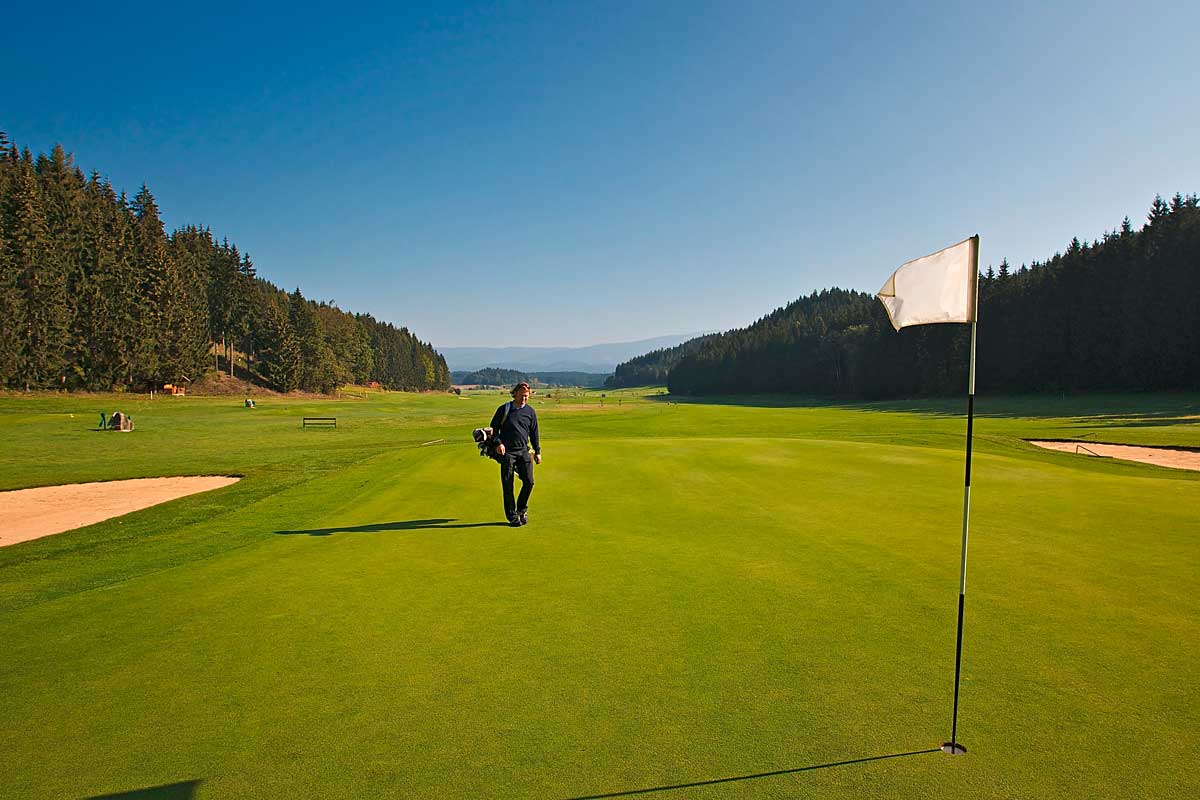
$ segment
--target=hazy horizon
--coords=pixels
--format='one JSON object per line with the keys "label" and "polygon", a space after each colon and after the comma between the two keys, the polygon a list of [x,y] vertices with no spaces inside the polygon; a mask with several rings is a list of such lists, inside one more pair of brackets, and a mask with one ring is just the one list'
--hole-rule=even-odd
{"label": "hazy horizon", "polygon": [[471,346],[436,348],[446,360],[449,368],[453,372],[474,371],[490,367],[495,367],[527,371],[611,373],[617,364],[658,349],[674,346],[709,332],[683,333],[619,342],[598,343],[581,347],[529,346]]}
{"label": "hazy horizon", "polygon": [[[144,181],[158,199],[167,228],[203,224],[249,253],[261,275],[281,287],[402,325],[435,346],[579,346],[653,338],[665,332],[740,328],[798,297],[832,287],[874,292],[900,263],[980,233],[982,266],[1046,259],[1073,238],[1096,239],[1128,217],[1140,228],[1154,196],[1200,191],[1200,156],[1186,134],[1200,123],[1190,54],[1200,7],[1180,2],[1141,7],[1089,1],[1002,7],[937,2],[914,10],[878,2],[838,8],[790,3],[666,2],[643,6],[464,2],[348,8],[336,15],[300,13],[291,5],[210,13],[159,5],[29,7],[0,29],[0,64],[10,76],[0,129],[37,154],[61,142],[85,172],[97,170],[132,195]],[[46,60],[45,30],[61,41],[100,41],[121,59],[119,93],[95,48],[60,48]]]}

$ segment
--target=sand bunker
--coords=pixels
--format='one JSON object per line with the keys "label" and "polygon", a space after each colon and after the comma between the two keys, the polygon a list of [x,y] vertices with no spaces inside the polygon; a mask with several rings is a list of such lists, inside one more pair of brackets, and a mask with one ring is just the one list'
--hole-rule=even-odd
{"label": "sand bunker", "polygon": [[226,486],[239,481],[237,477],[204,476],[141,479],[75,484],[0,492],[0,547],[34,539],[88,525],[185,496]]}
{"label": "sand bunker", "polygon": [[1200,471],[1200,452],[1153,447],[1106,444],[1084,441],[1045,441],[1029,440],[1029,443],[1040,447],[1073,453],[1078,452],[1083,455],[1095,455],[1130,461],[1134,461],[1166,467]]}

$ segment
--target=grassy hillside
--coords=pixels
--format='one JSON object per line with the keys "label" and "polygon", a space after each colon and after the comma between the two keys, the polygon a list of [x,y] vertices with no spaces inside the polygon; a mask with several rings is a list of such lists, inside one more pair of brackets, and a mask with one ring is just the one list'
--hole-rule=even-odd
{"label": "grassy hillside", "polygon": [[[1200,638],[1200,474],[1042,451],[1021,441],[1035,437],[1200,447],[1200,396],[1180,395],[979,399],[960,729],[967,757],[924,752],[949,737],[965,427],[961,400],[831,406],[765,397],[679,403],[659,394],[607,391],[536,402],[545,450],[527,528],[503,527],[495,464],[478,457],[468,437],[505,396],[371,394],[345,401],[262,400],[253,411],[228,398],[0,397],[0,488],[175,474],[243,474],[241,483],[68,533],[0,549],[0,783],[7,798],[87,797],[161,787],[156,797],[591,797],[735,778],[743,779],[653,793],[662,797],[1195,797],[1200,783],[1186,764],[1200,760],[1197,642]],[[134,434],[92,432],[99,412],[120,408],[138,422]],[[300,429],[304,415],[339,417],[335,430]]]}

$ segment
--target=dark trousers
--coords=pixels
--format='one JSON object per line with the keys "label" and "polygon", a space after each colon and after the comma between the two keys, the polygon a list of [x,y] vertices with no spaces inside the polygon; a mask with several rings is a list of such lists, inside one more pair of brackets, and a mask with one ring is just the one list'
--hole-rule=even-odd
{"label": "dark trousers", "polygon": [[[534,487],[533,463],[530,455],[527,451],[516,453],[505,453],[500,462],[500,471],[503,490],[504,507],[506,518],[511,519],[517,514],[526,512],[530,495]],[[518,497],[514,500],[514,475],[520,478],[522,486]]]}

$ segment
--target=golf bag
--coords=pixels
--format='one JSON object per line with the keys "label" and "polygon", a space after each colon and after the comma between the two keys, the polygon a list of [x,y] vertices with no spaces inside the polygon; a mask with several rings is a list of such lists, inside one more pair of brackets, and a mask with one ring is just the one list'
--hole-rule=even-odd
{"label": "golf bag", "polygon": [[496,451],[501,443],[500,432],[505,423],[512,404],[506,403],[499,428],[494,430],[490,427],[477,428],[473,430],[472,437],[478,448],[480,457],[487,457],[499,462],[503,459]]}

